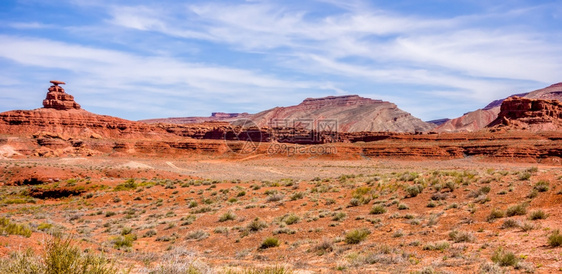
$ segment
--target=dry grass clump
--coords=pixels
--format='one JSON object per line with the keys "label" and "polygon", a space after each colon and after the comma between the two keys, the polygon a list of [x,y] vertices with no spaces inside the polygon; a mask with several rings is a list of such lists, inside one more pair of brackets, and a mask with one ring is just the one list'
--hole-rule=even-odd
{"label": "dry grass clump", "polygon": [[39,256],[34,254],[30,249],[25,252],[17,252],[6,258],[0,259],[0,273],[89,273],[104,274],[128,272],[127,270],[116,266],[114,261],[108,259],[102,254],[94,254],[90,252],[86,253],[82,251],[76,246],[72,244],[71,238],[51,237],[46,243],[45,253]]}
{"label": "dry grass clump", "polygon": [[370,231],[366,229],[355,229],[351,231],[350,231],[345,235],[345,239],[344,241],[348,244],[357,244],[363,241],[367,238],[370,233]]}
{"label": "dry grass clump", "polygon": [[510,217],[520,215],[525,215],[527,212],[527,208],[526,210],[527,205],[525,204],[517,204],[519,205],[510,206],[506,211],[506,216]]}
{"label": "dry grass clump", "polygon": [[553,247],[557,247],[562,246],[562,235],[559,230],[554,230],[550,236],[548,238],[548,242],[549,246]]}
{"label": "dry grass clump", "polygon": [[476,238],[471,232],[460,231],[454,230],[449,233],[449,237],[452,241],[456,243],[465,242],[473,242],[477,239]]}
{"label": "dry grass clump", "polygon": [[280,245],[280,242],[278,238],[272,237],[267,237],[267,238],[263,240],[259,248],[262,249],[264,249],[276,247]]}
{"label": "dry grass clump", "polygon": [[19,235],[27,237],[30,237],[32,232],[30,228],[26,225],[25,225],[14,223],[7,218],[3,217],[1,218],[0,219],[0,235]]}
{"label": "dry grass clump", "polygon": [[519,262],[519,258],[512,252],[508,251],[506,251],[501,247],[496,250],[491,258],[493,262],[498,264],[500,266],[514,266]]}

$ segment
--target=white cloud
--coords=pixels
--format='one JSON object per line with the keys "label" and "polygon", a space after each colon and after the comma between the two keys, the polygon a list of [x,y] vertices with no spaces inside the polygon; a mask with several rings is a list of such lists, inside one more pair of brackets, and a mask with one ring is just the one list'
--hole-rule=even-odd
{"label": "white cloud", "polygon": [[[150,103],[164,106],[169,100],[154,100],[158,98],[175,97],[192,105],[198,105],[196,98],[203,99],[216,98],[218,103],[226,96],[233,95],[256,99],[267,97],[269,93],[293,92],[296,90],[313,88],[320,85],[313,82],[279,80],[275,77],[257,73],[247,70],[202,64],[181,62],[171,58],[138,56],[113,50],[99,49],[43,39],[0,35],[0,40],[6,41],[0,45],[0,58],[8,59],[25,66],[34,66],[49,69],[62,69],[78,75],[73,87],[78,95],[91,99],[79,104],[127,110],[131,111],[145,109]],[[208,105],[201,107],[209,112],[219,111],[221,107]],[[143,97],[137,94],[143,92]],[[126,92],[119,96],[119,92]],[[36,101],[41,99],[31,98]]]}
{"label": "white cloud", "polygon": [[[94,10],[101,15],[94,23],[60,27],[71,34],[67,40],[58,41],[14,35],[0,35],[0,56],[24,66],[64,70],[75,75],[83,87],[103,85],[103,89],[90,89],[93,93],[104,94],[119,91],[134,97],[135,91],[164,98],[153,102],[158,105],[150,109],[150,100],[134,98],[137,104],[152,111],[166,111],[165,104],[174,104],[174,98],[191,101],[191,109],[201,111],[212,107],[210,100],[224,108],[236,108],[226,102],[243,104],[238,107],[259,109],[301,100],[305,98],[347,93],[356,93],[390,98],[402,108],[433,117],[442,109],[447,117],[456,110],[449,105],[454,104],[470,109],[457,109],[456,115],[525,88],[539,87],[560,81],[559,73],[562,69],[562,37],[559,29],[552,28],[542,29],[547,20],[556,20],[551,11],[561,10],[557,4],[523,5],[490,4],[484,1],[479,3],[479,13],[437,17],[429,14],[393,11],[370,1],[352,0],[348,1],[320,0],[309,2],[249,1],[236,2],[198,1],[167,3],[132,1],[133,5],[120,4],[112,1],[98,1],[70,0],[71,4]],[[8,24],[14,29],[29,30],[50,26],[38,20],[29,22],[22,20]],[[380,88],[395,85],[405,88],[385,91]],[[426,110],[426,103],[432,100],[436,102],[432,110]],[[196,107],[196,100],[208,105]],[[84,41],[94,41],[95,46],[87,45]],[[178,111],[170,108],[169,113]]]}

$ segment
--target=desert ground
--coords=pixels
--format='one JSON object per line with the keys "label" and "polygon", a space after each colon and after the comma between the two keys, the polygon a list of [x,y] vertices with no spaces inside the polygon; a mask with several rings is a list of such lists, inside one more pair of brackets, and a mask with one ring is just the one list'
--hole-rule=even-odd
{"label": "desert ground", "polygon": [[562,271],[562,236],[558,233],[562,226],[562,169],[559,164],[517,163],[474,157],[451,160],[416,160],[383,158],[323,159],[253,154],[218,157],[201,155],[185,157],[112,157],[108,156],[43,158],[27,157],[0,159],[0,202],[2,215],[0,245],[3,271],[18,269],[17,262],[44,262],[54,242],[59,241],[78,248],[80,256],[86,254],[102,259],[101,268],[116,272],[143,273],[493,273],[551,273]]}

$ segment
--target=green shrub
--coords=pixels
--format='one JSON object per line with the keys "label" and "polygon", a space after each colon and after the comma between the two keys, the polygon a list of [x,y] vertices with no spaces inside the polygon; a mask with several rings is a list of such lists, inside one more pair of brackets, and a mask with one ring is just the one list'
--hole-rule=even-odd
{"label": "green shrub", "polygon": [[524,215],[527,213],[526,206],[525,204],[519,204],[509,207],[506,211],[506,216],[511,217],[513,216]]}
{"label": "green shrub", "polygon": [[0,235],[19,235],[27,237],[31,237],[32,231],[27,225],[17,224],[12,222],[7,218],[4,217],[0,218]]}
{"label": "green shrub", "polygon": [[203,230],[196,230],[198,231],[194,231],[188,234],[187,239],[198,240],[198,241],[201,240],[205,239],[209,237],[209,233]]}
{"label": "green shrub", "polygon": [[532,220],[546,219],[547,217],[546,213],[544,211],[540,210],[536,210],[536,211],[531,212],[529,216],[529,219]]}
{"label": "green shrub", "polygon": [[363,186],[352,191],[352,197],[357,198],[361,197],[361,196],[365,195],[371,191],[371,187]]}
{"label": "green shrub", "polygon": [[550,236],[548,238],[548,242],[549,246],[553,247],[557,247],[562,246],[562,235],[559,230],[554,230]]}
{"label": "green shrub", "polygon": [[22,274],[35,273],[46,273],[44,269],[45,265],[43,264],[42,259],[35,255],[32,249],[28,248],[24,253],[20,251],[12,253],[7,257],[0,258],[0,273]]}
{"label": "green shrub", "polygon": [[188,215],[181,218],[180,221],[182,221],[181,226],[191,225],[197,218],[195,215]]}
{"label": "green shrub", "polygon": [[0,259],[0,273],[13,273],[17,274],[32,273],[93,273],[104,274],[117,273],[121,272],[114,262],[105,258],[103,255],[82,252],[78,247],[73,245],[70,238],[62,239],[58,237],[52,237],[45,243],[45,253],[40,256],[35,255],[30,248],[25,252],[18,252],[14,253],[8,258],[4,258]]}
{"label": "green shrub", "polygon": [[340,221],[344,220],[347,216],[348,215],[344,212],[340,211],[340,212],[335,213],[332,219],[334,221]]}
{"label": "green shrub", "polygon": [[323,239],[319,244],[314,247],[314,251],[315,249],[318,255],[322,255],[326,253],[332,252],[334,249],[334,245],[332,240],[327,239]]}
{"label": "green shrub", "polygon": [[279,246],[280,244],[279,240],[277,238],[273,237],[267,237],[267,238],[263,240],[260,246],[260,249],[265,249]]}
{"label": "green shrub", "polygon": [[532,189],[526,197],[530,199],[536,198],[538,195],[538,191],[536,189]]}
{"label": "green shrub", "polygon": [[[272,266],[263,268],[253,267],[244,269],[240,272],[231,272],[233,273],[232,274],[236,273],[251,274],[290,274],[295,273],[289,268],[287,268],[283,266]],[[189,272],[189,271],[186,273],[201,273],[201,271],[197,270],[193,271],[195,272]],[[231,273],[230,271],[229,271],[225,273]]]}
{"label": "green shrub", "polygon": [[259,219],[260,218],[256,218],[251,222],[249,223],[247,227],[249,231],[254,232],[256,232],[262,229],[267,227],[267,224]]}
{"label": "green shrub", "polygon": [[113,263],[102,256],[91,255],[90,253],[83,254],[78,247],[71,244],[71,238],[63,239],[55,236],[51,241],[47,242],[46,248],[46,252],[44,256],[45,269],[45,273],[116,273],[118,268]]}
{"label": "green shrub", "polygon": [[370,233],[370,231],[366,229],[355,229],[353,230],[348,232],[345,236],[345,242],[348,244],[357,244],[365,240]]}
{"label": "green shrub", "polygon": [[444,188],[448,188],[452,193],[457,187],[457,184],[453,181],[447,181],[444,187]]}
{"label": "green shrub", "polygon": [[362,204],[360,199],[358,198],[352,198],[349,203],[349,206],[352,207],[360,206]]}
{"label": "green shrub", "polygon": [[115,186],[113,190],[116,191],[120,191],[133,190],[137,188],[138,186],[134,179],[129,179],[123,183],[119,184],[116,186]]}
{"label": "green shrub", "polygon": [[450,246],[449,242],[445,241],[440,241],[442,242],[430,243],[424,245],[423,250],[435,250],[444,251],[444,250],[449,248]]}
{"label": "green shrub", "polygon": [[153,229],[146,231],[143,235],[143,237],[151,237],[157,235],[157,231]]}
{"label": "green shrub", "polygon": [[189,206],[188,204],[188,208],[193,208],[198,206],[198,205],[197,201],[190,201]]}
{"label": "green shrub", "polygon": [[121,234],[122,236],[127,235],[132,233],[132,228],[128,227],[124,227],[123,229],[122,227]]}
{"label": "green shrub", "polygon": [[290,198],[292,201],[302,199],[304,197],[304,193],[302,192],[296,192],[298,193],[294,193]]}
{"label": "green shrub", "polygon": [[37,228],[37,230],[45,231],[50,229],[54,226],[52,224],[48,223],[40,223]]}
{"label": "green shrub", "polygon": [[401,210],[405,210],[409,209],[409,206],[405,204],[401,203],[398,205],[398,209]]}
{"label": "green shrub", "polygon": [[197,214],[211,212],[213,209],[209,206],[203,206],[201,207],[192,209],[191,212],[193,214]]}
{"label": "green shrub", "polygon": [[374,205],[370,211],[370,214],[381,214],[386,213],[386,208],[382,205],[375,205],[375,207]]}
{"label": "green shrub", "polygon": [[529,172],[521,172],[518,177],[518,179],[522,181],[527,180],[529,180],[531,178],[532,174]]}
{"label": "green shrub", "polygon": [[469,232],[466,232],[454,230],[449,233],[449,237],[452,241],[456,243],[463,242],[474,242],[475,240],[475,238],[473,234]]}
{"label": "green shrub", "polygon": [[284,196],[285,195],[277,194],[273,194],[269,196],[268,196],[266,200],[268,201],[266,202],[275,202],[283,200]]}
{"label": "green shrub", "polygon": [[488,186],[484,186],[480,188],[478,192],[480,192],[482,194],[488,194],[491,190],[492,189]]}
{"label": "green shrub", "polygon": [[513,219],[508,219],[506,220],[505,220],[501,227],[503,229],[516,228],[521,226],[520,222],[517,221]]}
{"label": "green shrub", "polygon": [[516,255],[512,252],[510,252],[506,251],[501,247],[496,250],[491,258],[493,262],[494,262],[501,266],[515,266],[518,262],[519,260]]}
{"label": "green shrub", "polygon": [[549,182],[541,180],[534,185],[534,189],[538,191],[539,192],[545,192],[549,190]]}
{"label": "green shrub", "polygon": [[236,219],[236,215],[229,211],[225,213],[221,216],[220,215],[219,222],[223,222],[231,220],[235,220]]}
{"label": "green shrub", "polygon": [[294,214],[287,214],[289,215],[285,215],[282,219],[282,223],[283,222],[288,225],[291,225],[297,223],[299,220],[300,222],[300,217]]}
{"label": "green shrub", "polygon": [[486,220],[490,222],[495,220],[496,219],[503,218],[505,216],[505,212],[501,210],[494,208],[490,213],[487,218],[488,219]]}
{"label": "green shrub", "polygon": [[137,236],[133,234],[127,234],[125,235],[114,237],[111,241],[116,249],[129,248],[131,248],[133,243],[137,238]]}
{"label": "green shrub", "polygon": [[408,197],[415,197],[423,191],[424,187],[420,184],[417,184],[409,186],[406,189],[406,191],[408,195]]}

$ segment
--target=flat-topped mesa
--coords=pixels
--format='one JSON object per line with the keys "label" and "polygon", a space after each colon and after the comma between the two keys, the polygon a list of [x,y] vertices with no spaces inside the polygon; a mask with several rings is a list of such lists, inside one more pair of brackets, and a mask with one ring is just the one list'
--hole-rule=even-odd
{"label": "flat-topped mesa", "polygon": [[74,101],[74,97],[71,95],[66,93],[63,88],[58,85],[65,84],[65,82],[54,80],[50,81],[53,85],[49,87],[47,95],[45,100],[43,100],[43,104],[44,108],[49,108],[59,110],[81,109],[81,106]]}
{"label": "flat-topped mesa", "polygon": [[357,95],[345,95],[343,96],[330,96],[319,98],[308,98],[303,101],[300,105],[309,106],[318,108],[330,106],[345,106],[364,105],[368,105],[384,103],[388,103],[381,100],[375,100],[368,98],[364,98]]}

